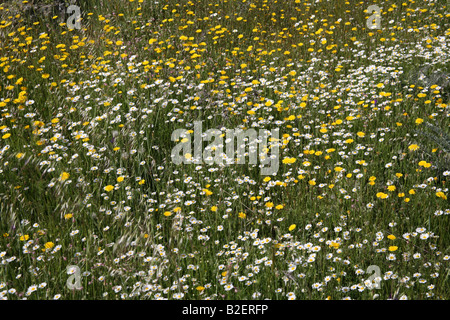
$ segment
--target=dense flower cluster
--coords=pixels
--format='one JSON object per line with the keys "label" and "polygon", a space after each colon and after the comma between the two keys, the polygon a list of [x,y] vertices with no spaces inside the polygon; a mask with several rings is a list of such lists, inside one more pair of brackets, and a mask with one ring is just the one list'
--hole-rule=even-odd
{"label": "dense flower cluster", "polygon": [[[55,17],[33,22],[20,15],[13,4],[0,7],[0,297],[6,299],[61,299],[82,298],[101,299],[398,299],[449,299],[445,278],[449,257],[449,183],[436,177],[436,166],[427,157],[414,131],[428,121],[446,130],[449,126],[448,92],[437,83],[425,88],[405,81],[404,75],[421,63],[443,71],[450,61],[450,9],[433,1],[383,1],[381,29],[366,29],[368,2],[332,1],[168,0],[97,1],[91,12],[84,12],[80,30],[70,30]],[[259,164],[174,164],[171,160],[171,133],[177,129],[191,130],[199,119],[205,128],[218,128],[225,136],[227,128],[280,130],[280,168],[275,175],[261,177]],[[83,289],[70,291],[65,282],[75,272],[67,266],[80,267]],[[381,272],[372,276],[368,266],[377,266]],[[432,153],[444,153],[438,147]]]}

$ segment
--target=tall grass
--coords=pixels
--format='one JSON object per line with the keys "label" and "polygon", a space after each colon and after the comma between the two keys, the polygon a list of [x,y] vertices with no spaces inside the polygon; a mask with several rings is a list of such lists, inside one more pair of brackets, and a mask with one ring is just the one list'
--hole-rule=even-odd
{"label": "tall grass", "polygon": [[[426,121],[443,130],[449,127],[447,89],[431,83],[423,86],[405,75],[426,64],[437,70],[448,66],[449,9],[435,2],[382,2],[381,29],[366,29],[367,7],[378,2],[328,1],[146,1],[95,1],[81,2],[82,28],[70,30],[59,16],[39,16],[33,21],[24,16],[24,4],[17,1],[0,4],[0,178],[0,257],[0,291],[7,299],[265,299],[381,299],[448,299],[449,219],[447,169],[436,173],[434,161],[421,157],[424,146],[416,141],[415,131],[424,128]],[[203,120],[203,128],[280,128],[280,169],[275,176],[263,177],[257,165],[176,165],[171,161],[172,131],[181,128],[191,129],[195,120]],[[83,273],[81,290],[67,289],[67,266],[77,265]],[[366,271],[371,264],[381,268],[381,289],[364,283],[370,276]],[[430,153],[439,154],[444,148],[435,145]],[[281,161],[295,157],[295,163]]]}

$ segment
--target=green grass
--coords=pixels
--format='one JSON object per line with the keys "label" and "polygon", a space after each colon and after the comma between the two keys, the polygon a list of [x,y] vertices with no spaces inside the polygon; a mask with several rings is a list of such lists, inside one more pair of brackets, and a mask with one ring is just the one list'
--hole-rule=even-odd
{"label": "green grass", "polygon": [[[82,9],[81,30],[71,30],[55,16],[32,21],[24,15],[22,2],[0,3],[0,258],[0,295],[9,299],[197,299],[375,299],[449,299],[449,223],[448,174],[422,153],[429,148],[435,157],[448,157],[448,150],[413,135],[428,122],[448,133],[448,88],[414,83],[409,75],[426,64],[448,74],[449,8],[432,2],[384,1],[380,30],[366,29],[367,7],[378,2],[331,1],[171,1],[94,1]],[[203,131],[212,128],[280,128],[280,168],[275,176],[263,177],[257,165],[176,165],[171,161],[172,131],[181,128],[191,129],[196,120],[203,120]],[[69,265],[77,265],[83,274],[81,290],[70,290],[66,285]],[[382,278],[380,290],[364,287],[369,265],[379,266]],[[282,163],[284,158],[296,158],[294,163]]]}

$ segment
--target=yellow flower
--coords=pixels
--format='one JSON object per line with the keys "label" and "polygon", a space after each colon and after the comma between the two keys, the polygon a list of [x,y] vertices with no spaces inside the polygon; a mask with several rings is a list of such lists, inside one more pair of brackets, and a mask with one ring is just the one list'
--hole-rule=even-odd
{"label": "yellow flower", "polygon": [[278,210],[280,210],[284,208],[284,206],[282,205],[277,205],[275,208]]}
{"label": "yellow flower", "polygon": [[242,219],[246,218],[246,214],[242,212],[241,211],[238,215],[238,217]]}
{"label": "yellow flower", "polygon": [[379,198],[384,199],[388,197],[388,195],[382,192],[378,192],[376,196]]}
{"label": "yellow flower", "polygon": [[310,183],[308,184],[312,186],[316,185],[316,182],[313,180],[311,180],[307,183]]}
{"label": "yellow flower", "polygon": [[108,185],[104,187],[104,190],[108,192],[112,191],[114,188],[114,186],[110,185]]}
{"label": "yellow flower", "polygon": [[16,158],[21,159],[24,155],[24,153],[18,153],[16,156]]}
{"label": "yellow flower", "polygon": [[426,161],[420,161],[419,164],[419,166],[424,166],[422,167],[429,168],[431,165],[431,163],[427,163]]}
{"label": "yellow flower", "polygon": [[6,139],[10,137],[12,135],[9,133],[7,133],[3,135],[2,138],[2,139]]}
{"label": "yellow flower", "polygon": [[73,214],[71,213],[67,213],[69,214],[65,214],[64,217],[66,220],[67,220],[73,217]]}
{"label": "yellow flower", "polygon": [[198,286],[197,285],[196,290],[201,292],[201,291],[205,290],[205,287],[201,286]]}
{"label": "yellow flower", "polygon": [[70,176],[70,174],[66,172],[62,172],[60,176],[60,180],[63,181],[67,180]]}
{"label": "yellow flower", "polygon": [[48,243],[44,243],[46,244],[44,245],[46,249],[50,249],[54,247],[54,243],[52,242],[46,242]]}
{"label": "yellow flower", "polygon": [[387,238],[391,240],[395,240],[397,238],[393,235],[388,235]]}
{"label": "yellow flower", "polygon": [[124,177],[123,176],[119,176],[117,179],[117,183],[118,181],[119,183],[123,181],[124,179]]}
{"label": "yellow flower", "polygon": [[20,238],[18,238],[22,241],[25,241],[29,239],[29,235],[23,235],[25,236],[20,236]]}
{"label": "yellow flower", "polygon": [[267,202],[265,205],[266,207],[271,208],[275,205],[271,202]]}
{"label": "yellow flower", "polygon": [[296,227],[296,226],[297,225],[293,224],[289,227],[289,231],[293,231]]}
{"label": "yellow flower", "polygon": [[163,213],[164,215],[164,216],[168,217],[172,215],[173,214],[169,211],[167,211]]}
{"label": "yellow flower", "polygon": [[144,178],[143,180],[140,180],[138,184],[141,185],[145,183],[145,182]]}
{"label": "yellow flower", "polygon": [[419,118],[418,117],[415,121],[416,124],[420,124],[423,123],[423,119]]}
{"label": "yellow flower", "polygon": [[445,200],[447,200],[447,196],[442,192],[438,192],[437,191],[436,196]]}
{"label": "yellow flower", "polygon": [[294,163],[296,160],[296,158],[286,158],[281,161],[285,164],[287,163],[288,164]]}
{"label": "yellow flower", "polygon": [[205,188],[206,189],[201,190],[204,191],[207,196],[209,196],[213,194],[214,193],[209,190]]}
{"label": "yellow flower", "polygon": [[330,249],[332,247],[336,249],[338,249],[340,245],[339,243],[332,241],[330,245],[329,244]]}
{"label": "yellow flower", "polygon": [[212,206],[211,209],[211,211],[216,212],[218,208],[216,207],[218,206]]}
{"label": "yellow flower", "polygon": [[397,250],[399,248],[396,246],[391,246],[387,249],[392,252]]}
{"label": "yellow flower", "polygon": [[412,144],[408,147],[410,151],[415,151],[419,149],[419,146],[416,144]]}
{"label": "yellow flower", "polygon": [[388,186],[388,191],[395,191],[396,189],[397,188],[393,185],[389,185],[391,186]]}

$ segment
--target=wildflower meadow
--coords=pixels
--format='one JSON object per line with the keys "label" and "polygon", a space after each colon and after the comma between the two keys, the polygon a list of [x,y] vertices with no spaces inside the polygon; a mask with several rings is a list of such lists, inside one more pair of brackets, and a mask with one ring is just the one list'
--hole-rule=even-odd
{"label": "wildflower meadow", "polygon": [[76,0],[0,0],[0,298],[7,300],[146,300],[446,300],[450,298],[450,2],[445,0]]}

